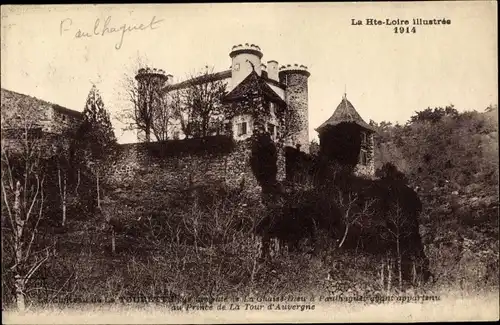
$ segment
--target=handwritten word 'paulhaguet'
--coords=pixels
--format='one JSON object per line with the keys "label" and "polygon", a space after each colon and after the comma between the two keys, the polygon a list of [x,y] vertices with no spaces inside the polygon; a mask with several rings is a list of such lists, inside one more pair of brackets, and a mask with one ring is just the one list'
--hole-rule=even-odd
{"label": "handwritten word 'paulhaguet'", "polygon": [[[112,34],[121,33],[119,42],[115,44],[115,49],[120,50],[123,44],[124,37],[127,32],[138,31],[143,31],[149,29],[153,30],[158,28],[158,24],[164,20],[158,20],[155,15],[151,20],[150,23],[146,25],[142,24],[136,25],[130,25],[124,24],[118,27],[113,27],[111,24],[111,16],[108,16],[102,24],[101,19],[97,18],[94,24],[93,32],[88,32],[78,29],[73,38],[81,39],[82,38],[89,38],[95,36],[104,36],[108,34]],[[72,18],[68,18],[61,20],[60,27],[60,35],[62,36],[65,32],[69,32],[73,24]]]}

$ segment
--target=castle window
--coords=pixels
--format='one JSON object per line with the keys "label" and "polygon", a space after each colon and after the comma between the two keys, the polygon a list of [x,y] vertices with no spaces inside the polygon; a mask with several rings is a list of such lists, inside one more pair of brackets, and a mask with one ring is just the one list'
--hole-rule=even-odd
{"label": "castle window", "polygon": [[359,163],[362,165],[367,165],[368,161],[368,156],[366,151],[365,150],[361,150],[360,153],[359,159]]}
{"label": "castle window", "polygon": [[276,137],[276,129],[274,125],[270,123],[268,123],[268,131],[273,139]]}
{"label": "castle window", "polygon": [[241,136],[247,134],[247,122],[237,123],[237,131],[238,136]]}
{"label": "castle window", "polygon": [[367,134],[364,132],[362,132],[361,135],[361,140],[363,144],[366,144],[367,142]]}
{"label": "castle window", "polygon": [[275,115],[276,114],[275,103],[271,102],[270,103],[269,105],[270,109],[270,113],[271,115]]}

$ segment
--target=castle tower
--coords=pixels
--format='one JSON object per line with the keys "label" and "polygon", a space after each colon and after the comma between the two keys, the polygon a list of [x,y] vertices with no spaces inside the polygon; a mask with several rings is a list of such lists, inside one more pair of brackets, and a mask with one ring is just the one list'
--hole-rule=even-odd
{"label": "castle tower", "polygon": [[328,157],[342,165],[354,167],[354,173],[359,176],[364,176],[370,178],[374,176],[374,134],[376,131],[373,127],[365,122],[348,99],[345,94],[335,110],[332,116],[316,129],[318,133],[320,141],[320,150],[324,156]]}
{"label": "castle tower", "polygon": [[286,104],[283,97],[283,89],[276,85],[278,76],[277,69],[277,62],[270,60],[271,76],[267,73],[268,67],[260,61],[263,55],[261,49],[253,44],[235,45],[230,54],[232,60],[230,85],[228,94],[224,97],[223,104],[231,106],[231,111],[234,115],[226,122],[231,132],[234,140],[243,144],[253,136],[264,132],[269,134],[271,138],[277,146],[277,180],[285,178],[284,156],[282,151],[280,134],[282,127],[279,117],[286,108]]}
{"label": "castle tower", "polygon": [[249,75],[254,69],[258,76],[260,76],[262,72],[261,59],[263,55],[259,46],[252,44],[245,43],[244,45],[240,44],[233,46],[231,51],[229,55],[232,60],[231,71],[231,81],[229,84],[229,91],[235,87]]}
{"label": "castle tower", "polygon": [[300,150],[309,154],[309,139],[308,116],[308,79],[310,75],[306,66],[295,64],[293,65],[282,66],[279,71],[279,81],[286,85],[285,100],[287,105],[289,121],[286,122],[290,129],[291,134],[286,144],[295,147],[300,146]]}
{"label": "castle tower", "polygon": [[[151,106],[160,105],[163,94],[162,89],[168,82],[172,80],[172,76],[166,74],[164,70],[147,68],[140,68],[135,78],[138,83],[138,94],[137,105],[139,105],[139,111],[149,111]],[[151,138],[151,129],[144,131],[138,129],[137,138],[138,142],[150,142]]]}

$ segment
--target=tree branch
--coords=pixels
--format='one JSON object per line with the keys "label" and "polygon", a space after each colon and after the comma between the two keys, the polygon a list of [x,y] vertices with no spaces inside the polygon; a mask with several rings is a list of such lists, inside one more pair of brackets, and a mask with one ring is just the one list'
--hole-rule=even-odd
{"label": "tree branch", "polygon": [[[6,190],[4,185],[4,181],[2,178],[1,183],[2,189],[4,201],[6,205],[8,213],[9,219],[13,228],[14,229],[15,229],[15,224],[12,215],[11,209],[9,204],[7,195]],[[14,231],[13,232],[15,237],[18,234]]]}

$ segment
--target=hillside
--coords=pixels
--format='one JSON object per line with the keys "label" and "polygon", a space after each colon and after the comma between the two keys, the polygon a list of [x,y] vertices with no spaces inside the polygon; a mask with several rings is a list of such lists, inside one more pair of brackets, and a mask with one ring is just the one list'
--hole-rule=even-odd
{"label": "hillside", "polygon": [[484,112],[471,111],[459,113],[451,106],[444,108],[427,109],[415,114],[406,126],[402,126],[384,122],[377,125],[379,132],[377,140],[376,161],[379,167],[388,162],[392,163],[406,175],[412,187],[416,189],[423,203],[424,210],[421,216],[421,231],[433,271],[436,276],[436,286],[449,287],[459,290],[487,289],[491,286],[498,286],[499,227],[498,212],[498,107],[490,107]]}
{"label": "hillside", "polygon": [[[243,191],[218,185],[173,187],[161,174],[138,174],[128,182],[103,184],[100,209],[95,208],[97,199],[92,178],[83,174],[78,180],[78,187],[70,187],[66,225],[60,225],[61,210],[56,190],[39,229],[35,247],[42,249],[47,248],[47,257],[26,289],[27,302],[34,305],[63,302],[116,301],[130,297],[168,297],[168,301],[181,302],[189,297],[232,297],[292,294],[361,295],[416,293],[444,293],[448,291],[462,291],[467,292],[498,289],[498,125],[496,107],[484,112],[457,113],[453,108],[421,111],[405,126],[394,126],[388,123],[372,124],[378,129],[376,159],[379,176],[383,176],[385,163],[393,163],[415,191],[422,202],[423,210],[419,217],[420,231],[433,279],[427,283],[398,285],[384,279],[386,259],[360,249],[339,249],[337,241],[327,232],[318,233],[316,249],[306,240],[296,252],[276,248],[284,243],[272,242],[271,258],[261,259],[262,242],[253,230],[266,217],[275,212]],[[15,300],[12,267],[12,252],[4,244],[2,270],[3,305],[10,306]],[[336,205],[335,201],[318,196],[309,198],[323,205]],[[3,231],[8,234],[4,216],[8,213],[2,205]],[[391,273],[392,281],[396,281],[396,273]]]}

